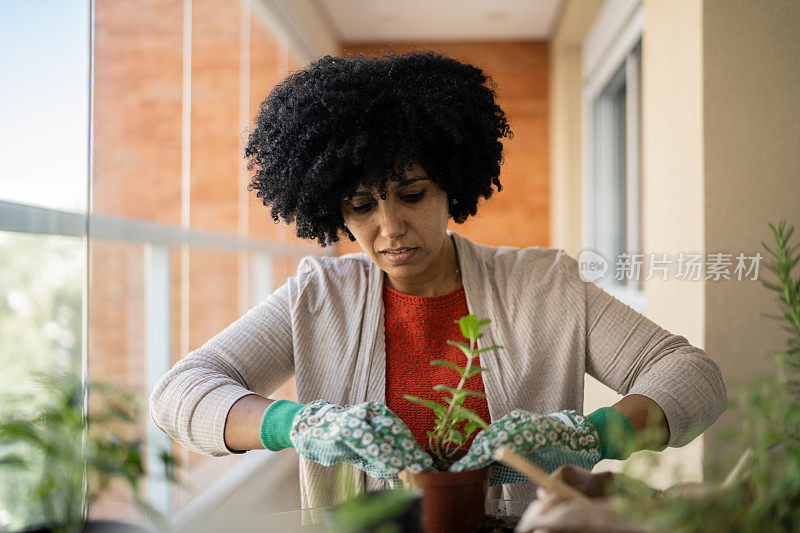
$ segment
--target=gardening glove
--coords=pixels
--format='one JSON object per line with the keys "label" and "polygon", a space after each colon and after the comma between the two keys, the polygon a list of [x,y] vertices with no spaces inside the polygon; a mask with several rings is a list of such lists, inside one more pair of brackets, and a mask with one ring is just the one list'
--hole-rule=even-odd
{"label": "gardening glove", "polygon": [[[545,416],[520,410],[515,410],[496,421],[477,435],[467,455],[451,466],[450,471],[462,471],[478,469],[494,462],[494,452],[502,446],[508,445],[549,474],[564,464],[578,465],[590,471],[602,458],[623,458],[625,446],[633,436],[632,426],[623,414],[612,408],[604,408],[586,417],[573,410],[561,411]],[[521,482],[528,479],[504,464],[497,464],[489,485]]]}
{"label": "gardening glove", "polygon": [[269,406],[264,414],[261,427],[261,440],[266,448],[274,451],[293,446],[303,457],[326,466],[341,462],[351,463],[376,478],[392,480],[393,485],[399,485],[398,473],[406,468],[415,473],[427,470],[435,470],[432,458],[420,448],[411,432],[401,419],[380,402],[365,402],[349,406],[340,406],[320,400],[304,405],[284,400],[278,400]]}

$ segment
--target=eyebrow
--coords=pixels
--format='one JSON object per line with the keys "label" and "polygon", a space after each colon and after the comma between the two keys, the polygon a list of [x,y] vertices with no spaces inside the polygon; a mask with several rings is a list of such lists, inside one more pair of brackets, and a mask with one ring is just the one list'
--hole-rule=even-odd
{"label": "eyebrow", "polygon": [[[427,177],[420,176],[418,177],[414,177],[407,179],[404,177],[398,180],[398,187],[406,186],[419,181],[429,180],[431,178]],[[369,197],[372,195],[367,191],[356,191],[353,195],[348,198],[352,198],[350,199],[360,196]]]}

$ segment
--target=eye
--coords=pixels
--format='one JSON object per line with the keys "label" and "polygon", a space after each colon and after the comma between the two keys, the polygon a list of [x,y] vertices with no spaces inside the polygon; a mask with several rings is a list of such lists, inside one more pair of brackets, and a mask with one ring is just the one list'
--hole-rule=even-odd
{"label": "eye", "polygon": [[[424,190],[417,193],[401,195],[400,198],[404,201],[410,203],[415,203],[421,200],[425,196],[425,192]],[[374,202],[370,202],[365,204],[359,205],[350,205],[351,210],[356,213],[365,213],[371,210],[374,206]]]}
{"label": "eye", "polygon": [[424,197],[425,193],[424,191],[421,192],[402,196],[401,198],[405,201],[412,203],[416,203]]}
{"label": "eye", "polygon": [[370,203],[368,204],[360,205],[351,207],[352,210],[357,213],[364,213],[368,211],[372,208],[372,204]]}

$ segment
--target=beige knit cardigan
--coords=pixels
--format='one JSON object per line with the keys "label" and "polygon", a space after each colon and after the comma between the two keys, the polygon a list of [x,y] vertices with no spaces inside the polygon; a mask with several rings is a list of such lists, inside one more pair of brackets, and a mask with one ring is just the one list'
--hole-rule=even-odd
{"label": "beige knit cardigan", "polygon": [[[582,410],[585,372],[622,394],[641,394],[656,401],[665,413],[670,433],[669,446],[678,447],[688,444],[720,416],[727,393],[718,365],[700,349],[664,329],[579,276],[577,261],[559,249],[479,245],[448,229],[455,245],[470,314],[491,319],[478,346],[501,345],[505,348],[482,355],[483,377],[489,410],[493,421],[516,408],[544,414],[566,409]],[[239,398],[254,392],[266,397],[294,374],[300,403],[321,399],[338,404],[385,400],[385,338],[382,294],[383,272],[362,252],[338,257],[303,257],[296,275],[236,321],[178,362],[158,381],[150,397],[150,414],[156,425],[183,446],[211,457],[234,453],[224,444],[224,427],[228,411]],[[346,464],[324,467],[300,457],[301,499],[304,508],[332,505],[359,492],[383,487],[383,483]],[[534,483],[506,485],[501,496],[508,499],[534,499]],[[501,497],[498,486],[491,495]]]}

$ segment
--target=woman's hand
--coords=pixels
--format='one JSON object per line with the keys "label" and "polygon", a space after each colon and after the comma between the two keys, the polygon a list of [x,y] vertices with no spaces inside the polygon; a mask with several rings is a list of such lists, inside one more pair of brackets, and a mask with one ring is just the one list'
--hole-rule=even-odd
{"label": "woman's hand", "polygon": [[619,513],[620,505],[630,494],[647,495],[654,503],[670,495],[678,497],[694,498],[706,496],[725,490],[725,487],[695,483],[679,483],[663,491],[649,486],[643,481],[621,473],[607,472],[593,473],[581,467],[561,466],[549,476],[569,485],[590,498],[589,502],[564,497],[540,485],[537,490],[537,499],[530,504],[518,522],[515,531],[521,533],[569,533],[573,532],[634,533],[652,533],[663,530],[642,521],[627,517]]}
{"label": "woman's hand", "polygon": [[553,493],[540,485],[537,490],[537,499],[529,505],[516,525],[515,532],[556,533],[581,532],[646,533],[650,530],[622,519],[614,510],[612,488],[616,474],[608,472],[594,474],[580,467],[562,466],[549,476],[569,485],[590,498],[588,502],[575,499],[566,499],[562,496]]}
{"label": "woman's hand", "polygon": [[409,428],[385,404],[378,402],[365,402],[349,406],[339,406],[318,399],[302,409],[294,419],[289,438],[298,452],[306,458],[327,466],[342,462],[350,462],[378,479],[394,478],[401,470],[407,469],[412,472],[434,470],[432,458],[420,448]]}
{"label": "woman's hand", "polygon": [[[519,410],[515,410],[492,423],[489,428],[480,432],[476,437],[466,456],[452,465],[450,471],[464,471],[477,469],[494,462],[494,452],[502,446],[508,445],[546,472],[551,473],[564,464],[574,464],[590,470],[601,458],[598,433],[584,416],[572,410],[562,411],[546,416]],[[490,484],[512,483],[527,481],[526,477],[507,466],[498,463],[495,468]]]}

